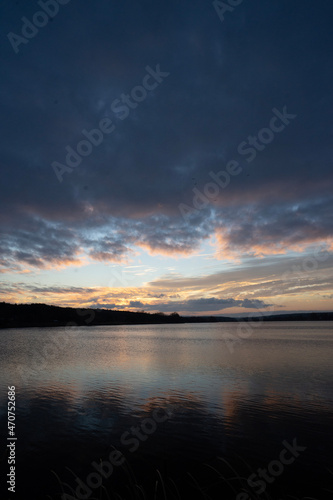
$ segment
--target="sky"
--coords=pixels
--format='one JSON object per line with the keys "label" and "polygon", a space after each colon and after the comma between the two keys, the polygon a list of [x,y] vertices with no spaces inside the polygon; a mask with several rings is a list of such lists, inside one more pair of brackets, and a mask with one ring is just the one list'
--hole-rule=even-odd
{"label": "sky", "polygon": [[332,310],[333,298],[333,150],[332,94],[333,6],[327,1],[288,0],[162,1],[55,0],[25,1],[2,0],[0,8],[1,41],[0,48],[1,157],[0,208],[0,301],[15,303],[42,303],[65,306],[172,312],[188,315],[230,315]]}

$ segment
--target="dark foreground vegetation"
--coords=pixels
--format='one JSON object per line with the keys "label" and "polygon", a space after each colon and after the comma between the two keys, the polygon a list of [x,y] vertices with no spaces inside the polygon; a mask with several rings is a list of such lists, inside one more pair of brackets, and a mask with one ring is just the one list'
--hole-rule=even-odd
{"label": "dark foreground vegetation", "polygon": [[[245,321],[256,320],[254,316],[238,318],[223,316],[181,316],[175,312],[170,314],[158,313],[136,312],[101,309],[77,309],[65,307],[60,307],[41,304],[11,304],[3,302],[0,305],[0,328],[23,327],[83,326],[134,324],[157,324],[180,323],[225,322]],[[333,312],[314,312],[312,313],[284,314],[278,314],[267,316],[257,316],[257,320],[272,321],[333,321]]]}

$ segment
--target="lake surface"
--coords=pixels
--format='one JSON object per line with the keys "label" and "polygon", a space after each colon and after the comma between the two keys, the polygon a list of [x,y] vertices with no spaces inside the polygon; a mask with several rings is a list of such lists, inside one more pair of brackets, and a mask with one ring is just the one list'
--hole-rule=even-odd
{"label": "lake surface", "polygon": [[[7,386],[16,386],[16,495],[7,492],[0,498],[33,499],[154,499],[273,499],[331,499],[333,491],[333,322],[282,322],[241,326],[234,323],[109,326],[88,327],[12,329],[0,330],[1,396],[0,432],[2,444],[7,442]],[[2,478],[8,473],[6,452],[1,451]],[[101,461],[105,464],[97,471]]]}

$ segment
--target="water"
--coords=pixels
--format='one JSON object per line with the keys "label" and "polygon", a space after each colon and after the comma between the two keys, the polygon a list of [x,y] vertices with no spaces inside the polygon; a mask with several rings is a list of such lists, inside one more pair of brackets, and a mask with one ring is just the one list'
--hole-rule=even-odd
{"label": "water", "polygon": [[[264,499],[282,500],[290,498],[331,498],[333,490],[333,446],[332,430],[333,390],[333,324],[329,322],[261,323],[241,333],[237,324],[146,325],[15,329],[1,330],[1,392],[0,433],[3,444],[7,437],[7,386],[16,386],[16,500],[30,498],[39,499],[108,498],[105,487],[110,498],[144,498],[138,487],[144,489],[147,499],[220,498],[243,500]],[[104,479],[96,473],[99,460],[109,463],[104,465]],[[2,478],[7,474],[6,452],[2,452]],[[258,468],[267,469],[267,475],[259,477]],[[282,451],[294,444],[296,452]],[[6,492],[2,498],[14,498],[13,494]],[[125,458],[116,453],[110,457],[112,450],[119,450]],[[280,461],[287,456],[288,464]]]}

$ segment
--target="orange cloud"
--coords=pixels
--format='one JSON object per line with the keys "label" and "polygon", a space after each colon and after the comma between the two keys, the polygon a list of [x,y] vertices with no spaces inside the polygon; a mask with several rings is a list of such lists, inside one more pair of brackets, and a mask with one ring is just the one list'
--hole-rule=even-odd
{"label": "orange cloud", "polygon": [[291,243],[287,240],[281,240],[277,242],[274,240],[259,244],[254,244],[232,245],[230,242],[230,236],[226,230],[221,229],[217,229],[215,233],[217,247],[215,257],[218,259],[226,259],[241,262],[242,257],[251,255],[252,256],[261,258],[268,255],[283,255],[290,251],[301,253],[307,251],[310,247],[319,242],[325,244],[326,248],[331,251],[333,250],[333,238],[325,239],[318,237],[309,237],[304,243]]}
{"label": "orange cloud", "polygon": [[167,257],[171,257],[177,259],[182,256],[188,256],[194,254],[197,250],[197,248],[190,248],[178,247],[178,248],[173,246],[169,248],[154,248],[148,243],[141,242],[137,242],[136,245],[144,249],[151,255],[162,255]]}

